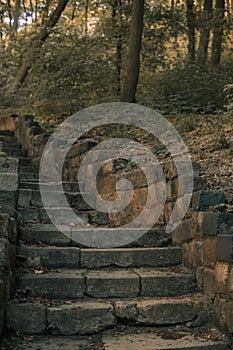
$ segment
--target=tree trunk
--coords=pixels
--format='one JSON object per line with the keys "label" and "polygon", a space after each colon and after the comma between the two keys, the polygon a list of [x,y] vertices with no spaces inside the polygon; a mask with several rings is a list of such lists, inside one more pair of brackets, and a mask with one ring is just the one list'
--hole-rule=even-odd
{"label": "tree trunk", "polygon": [[8,52],[11,53],[13,47],[13,43],[15,39],[16,34],[18,29],[19,18],[20,14],[20,7],[21,5],[20,0],[16,0],[15,7],[14,17],[13,24],[11,27],[10,35],[9,39],[8,48]]}
{"label": "tree trunk", "polygon": [[195,61],[196,52],[195,51],[196,32],[195,31],[195,10],[194,1],[192,0],[186,0],[186,4],[187,8],[186,13],[187,26],[188,30],[188,54],[191,61]]}
{"label": "tree trunk", "polygon": [[210,33],[211,25],[210,21],[211,21],[212,14],[213,8],[212,9],[213,4],[213,0],[204,0],[204,5],[203,14],[201,18],[202,23],[201,24],[200,37],[198,51],[197,50],[198,61],[201,63],[206,63],[208,55],[208,49]]}
{"label": "tree trunk", "polygon": [[41,23],[43,26],[46,21],[48,17],[50,4],[51,0],[46,0],[45,6],[43,10]]}
{"label": "tree trunk", "polygon": [[121,102],[129,102],[133,103],[137,101],[135,97],[139,77],[140,65],[140,54],[142,37],[143,27],[144,5],[144,0],[133,0],[132,11],[132,16],[130,32],[130,38],[128,55],[128,59],[126,76],[124,85],[123,90],[121,96]]}
{"label": "tree trunk", "polygon": [[[233,18],[233,0],[230,0],[230,10],[231,18]],[[231,30],[230,39],[231,37],[231,48],[233,48],[233,30]]]}
{"label": "tree trunk", "polygon": [[86,0],[85,7],[85,35],[87,35],[88,31],[88,18],[89,4],[89,0]]}
{"label": "tree trunk", "polygon": [[[112,12],[112,17],[115,21],[114,24],[116,23],[115,27],[116,33],[115,32],[116,40],[116,94],[118,98],[121,96],[121,78],[122,58],[122,32],[121,34],[122,26],[122,1],[120,0],[114,0],[114,2]],[[117,16],[118,14],[118,19],[116,18]]]}
{"label": "tree trunk", "polygon": [[222,46],[223,33],[224,15],[225,1],[223,0],[216,0],[216,5],[215,10],[213,35],[212,48],[211,62],[214,66],[219,64],[221,60]]}
{"label": "tree trunk", "polygon": [[44,26],[33,44],[33,52],[32,50],[29,54],[28,52],[28,57],[24,60],[19,70],[11,87],[9,92],[12,92],[24,82],[28,74],[28,73],[32,66],[34,53],[36,51],[40,48],[49,35],[51,29],[55,26],[59,19],[68,2],[68,0],[60,0],[56,8],[51,15],[48,20],[44,25]]}

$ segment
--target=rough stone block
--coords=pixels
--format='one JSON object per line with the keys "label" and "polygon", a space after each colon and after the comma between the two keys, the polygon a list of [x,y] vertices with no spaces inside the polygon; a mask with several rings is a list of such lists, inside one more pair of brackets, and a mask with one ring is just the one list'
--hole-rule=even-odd
{"label": "rough stone block", "polygon": [[216,289],[218,293],[222,293],[224,294],[226,290],[228,277],[229,277],[229,265],[225,263],[218,262],[215,267],[215,275],[216,285]]}
{"label": "rough stone block", "polygon": [[187,322],[193,320],[197,316],[199,307],[197,302],[189,298],[183,298],[181,299],[177,298],[171,299],[156,299],[141,301],[120,301],[115,302],[115,306],[116,314],[118,319],[121,323],[143,325],[147,326],[172,324],[181,323]]}
{"label": "rough stone block", "polygon": [[233,232],[233,214],[228,213],[208,212],[200,212],[197,217],[200,227],[203,236],[212,236],[220,234],[229,234]]}
{"label": "rough stone block", "polygon": [[13,192],[17,190],[18,186],[18,175],[13,173],[0,173],[0,189],[1,191],[10,192],[12,191]]}
{"label": "rough stone block", "polygon": [[95,272],[90,272],[86,274],[86,279],[87,291],[86,291],[89,296],[98,298],[123,297],[135,297],[139,296],[139,278],[137,274],[133,272],[127,271],[97,271]]}
{"label": "rough stone block", "polygon": [[217,260],[222,261],[229,262],[229,263],[233,262],[233,235],[229,234],[225,234],[227,235],[218,235],[217,238],[217,245],[216,243],[217,249]]}
{"label": "rough stone block", "polygon": [[197,267],[196,272],[196,278],[197,288],[199,291],[203,291],[203,272],[204,268],[202,267]]}
{"label": "rough stone block", "polygon": [[225,203],[226,199],[226,198],[223,192],[199,191],[193,193],[192,202],[192,206],[194,210],[204,211],[209,208],[215,206],[219,204]]}
{"label": "rough stone block", "polygon": [[44,305],[28,303],[9,303],[7,307],[7,314],[6,321],[7,327],[9,331],[14,333],[19,332],[23,334],[44,334],[46,331],[46,308]]}
{"label": "rough stone block", "polygon": [[[71,244],[71,232],[69,227],[61,227],[62,233],[57,228],[52,225],[48,224],[27,224],[21,231],[19,234],[19,238],[25,242],[25,243],[38,244],[42,244],[58,246],[67,246]],[[65,236],[62,232],[66,232]]]}
{"label": "rough stone block", "polygon": [[204,266],[207,266],[214,267],[216,263],[216,237],[212,237],[210,238],[206,238],[203,242],[203,262]]}
{"label": "rough stone block", "polygon": [[63,305],[59,307],[52,308],[48,308],[47,314],[48,320],[48,328],[51,334],[56,335],[66,335],[79,334],[83,335],[87,334],[96,333],[100,331],[105,329],[114,327],[115,320],[113,307],[110,303],[92,302],[82,302],[69,305]]}
{"label": "rough stone block", "polygon": [[19,220],[24,221],[26,223],[36,223],[40,222],[40,214],[37,208],[19,208],[18,210],[19,216]]}
{"label": "rough stone block", "polygon": [[121,267],[158,267],[176,265],[181,263],[181,248],[177,247],[166,247],[162,248],[131,248],[109,249],[81,249],[81,267],[84,268],[95,269],[112,266]]}
{"label": "rough stone block", "polygon": [[181,244],[187,242],[192,239],[191,230],[191,219],[188,219],[188,220],[181,221],[183,222],[172,232],[172,240],[173,244]]}
{"label": "rough stone block", "polygon": [[183,261],[184,265],[192,269],[203,265],[203,242],[197,241],[193,241],[189,243],[184,243],[182,247],[183,253]]}
{"label": "rough stone block", "polygon": [[14,191],[0,190],[0,212],[4,213],[8,213],[11,216],[16,216],[16,210],[15,212],[17,199],[16,195],[16,191]]}
{"label": "rough stone block", "polygon": [[194,288],[194,279],[193,275],[189,274],[179,273],[173,273],[166,270],[162,271],[141,269],[143,270],[135,270],[140,277],[141,285],[141,296],[150,297],[155,297],[176,296],[188,294],[193,292]]}
{"label": "rough stone block", "polygon": [[16,289],[22,291],[28,295],[34,297],[39,297],[37,296],[53,299],[76,299],[84,296],[85,288],[85,279],[83,275],[80,271],[74,270],[64,270],[59,273],[55,273],[51,272],[43,274],[23,274],[16,279]]}
{"label": "rough stone block", "polygon": [[0,157],[0,173],[15,174],[17,174],[18,170],[18,159],[12,157],[8,157],[6,156],[4,157]]}
{"label": "rough stone block", "polygon": [[0,239],[0,271],[4,272],[7,271],[7,272],[10,270],[11,266],[11,249],[9,241],[6,239]]}
{"label": "rough stone block", "polygon": [[203,271],[203,289],[204,293],[211,297],[214,297],[216,293],[216,283],[215,274],[215,270],[207,267],[205,267]]}
{"label": "rough stone block", "polygon": [[80,250],[77,248],[68,247],[70,248],[54,247],[34,247],[28,246],[30,247],[24,246],[26,247],[18,247],[17,252],[17,256],[21,257],[21,259],[25,259],[23,262],[25,266],[32,267],[38,267],[42,266],[50,268],[78,268],[80,265]]}

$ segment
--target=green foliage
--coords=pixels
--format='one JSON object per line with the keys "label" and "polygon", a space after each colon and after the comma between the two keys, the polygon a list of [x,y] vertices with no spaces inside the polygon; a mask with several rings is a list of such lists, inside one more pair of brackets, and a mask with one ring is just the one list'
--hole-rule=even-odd
{"label": "green foliage", "polygon": [[[131,13],[131,2],[119,1],[113,16],[113,1],[104,3],[98,0],[89,2],[88,13],[88,34],[86,19],[86,1],[71,1],[54,29],[39,51],[34,46],[36,38],[42,27],[42,17],[45,1],[41,0],[39,4],[38,19],[31,24],[20,28],[11,48],[7,48],[8,40],[0,40],[0,82],[1,114],[8,112],[23,113],[33,113],[40,116],[67,116],[85,107],[99,103],[117,100],[119,95],[118,86],[123,80],[126,69]],[[217,69],[206,65],[190,64],[187,60],[187,32],[184,9],[180,7],[171,8],[162,1],[149,1],[145,6],[145,11],[143,41],[141,55],[141,69],[137,95],[138,102],[176,115],[181,112],[209,112],[223,108],[224,102],[224,94],[227,93],[228,105],[232,111],[232,95],[226,86],[230,87],[233,83],[233,72],[232,53]],[[32,68],[25,82],[15,95],[7,95],[8,87],[15,77],[21,64],[30,51],[34,58]],[[226,23],[226,41],[231,29],[231,21],[228,15]],[[10,29],[6,22],[1,22],[1,29],[6,31]],[[58,1],[51,1],[50,12],[55,6]],[[26,7],[30,11],[30,2],[25,0]],[[121,58],[117,55],[120,46]],[[197,24],[201,21],[197,17]]]}
{"label": "green foliage", "polygon": [[149,104],[156,108],[172,113],[187,112],[212,112],[223,108],[224,98],[223,89],[224,85],[233,81],[233,65],[232,61],[226,62],[216,68],[206,65],[191,64],[187,62],[180,61],[171,68],[167,68],[150,75],[150,82],[141,80],[138,93],[141,97],[141,101],[145,104]]}

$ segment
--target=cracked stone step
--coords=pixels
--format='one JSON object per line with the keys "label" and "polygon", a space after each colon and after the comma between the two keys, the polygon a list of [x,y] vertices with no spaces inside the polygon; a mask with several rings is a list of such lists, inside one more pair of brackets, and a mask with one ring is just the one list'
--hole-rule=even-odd
{"label": "cracked stone step", "polygon": [[211,307],[201,295],[192,295],[192,296],[172,298],[123,300],[99,301],[89,300],[77,301],[66,303],[58,303],[55,305],[44,304],[38,301],[32,302],[23,302],[11,301],[7,306],[7,330],[14,333],[19,332],[22,334],[44,334],[49,331],[50,334],[57,335],[64,335],[87,334],[96,333],[102,330],[112,328],[117,324],[128,324],[136,326],[152,326],[156,327],[168,325],[186,324],[193,325],[200,316],[205,323]]}
{"label": "cracked stone step", "polygon": [[194,278],[192,274],[183,272],[179,273],[166,269],[149,269],[143,268],[139,269],[103,270],[90,271],[82,270],[66,270],[62,269],[57,272],[50,271],[42,274],[32,273],[22,273],[16,276],[16,290],[24,293],[29,297],[41,297],[55,300],[64,299],[75,299],[87,296],[95,298],[132,298],[141,296],[146,297],[159,297],[176,296],[189,294],[194,291]]}
{"label": "cracked stone step", "polygon": [[181,264],[181,253],[180,247],[158,247],[154,248],[125,248],[103,249],[81,249],[81,265],[83,268],[96,269],[110,266],[125,267],[162,267],[176,265]]}
{"label": "cracked stone step", "polygon": [[139,334],[132,334],[109,336],[104,336],[103,339],[104,350],[144,350],[228,350],[230,349],[227,343],[223,341],[214,341],[203,338],[199,336],[194,336],[186,334],[177,339],[164,339],[159,335],[151,333],[143,333]]}
{"label": "cracked stone step", "polygon": [[73,247],[66,248],[58,247],[48,247],[22,246],[17,248],[17,254],[24,266],[33,267],[43,266],[49,268],[55,268],[78,267],[90,269],[96,269],[113,266],[125,268],[130,267],[162,267],[179,265],[182,262],[181,257],[182,253],[180,247],[134,248],[95,249],[81,249]]}
{"label": "cracked stone step", "polygon": [[[37,223],[40,221],[38,210],[31,208],[24,210],[24,215],[22,215],[22,211],[19,210],[22,218],[31,215],[34,223],[28,223],[20,230],[19,235],[20,240],[21,240],[27,244],[39,244],[57,246],[81,246],[77,238],[77,233],[91,237],[94,236],[97,231],[104,235],[111,234],[111,228],[90,228],[84,227],[86,226],[73,228],[69,221],[68,225],[64,225],[66,217],[64,212],[64,221],[61,210],[58,214],[61,222],[61,233],[54,225],[46,223]],[[144,234],[139,239],[134,239],[136,233],[137,236],[137,229],[123,229],[119,228],[119,232],[122,236],[125,234],[132,235],[132,243],[125,244],[125,247],[164,247],[169,245],[171,241],[171,234],[165,232],[164,228],[157,227],[159,228],[153,228]],[[118,231],[114,231],[117,236]],[[65,236],[62,232],[66,232]],[[29,213],[31,209],[32,213]],[[83,218],[85,221],[85,216]]]}
{"label": "cracked stone step", "polygon": [[77,302],[73,304],[66,304],[55,307],[49,307],[42,304],[28,303],[9,303],[7,309],[7,327],[10,332],[19,332],[23,334],[44,334],[48,331],[54,335],[91,334],[99,332],[104,329],[113,328],[115,323],[115,319],[113,305],[108,302],[84,301],[86,302]]}

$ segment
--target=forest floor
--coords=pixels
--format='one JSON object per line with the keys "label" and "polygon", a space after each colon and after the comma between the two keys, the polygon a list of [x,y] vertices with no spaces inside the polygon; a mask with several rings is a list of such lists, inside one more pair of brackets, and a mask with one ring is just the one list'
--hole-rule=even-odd
{"label": "forest floor", "polygon": [[170,120],[180,133],[188,148],[194,162],[197,162],[200,166],[200,175],[207,180],[207,189],[217,191],[224,191],[226,195],[229,204],[233,205],[233,116],[227,116],[222,114],[208,117],[204,116],[189,116],[181,118],[177,117]]}

